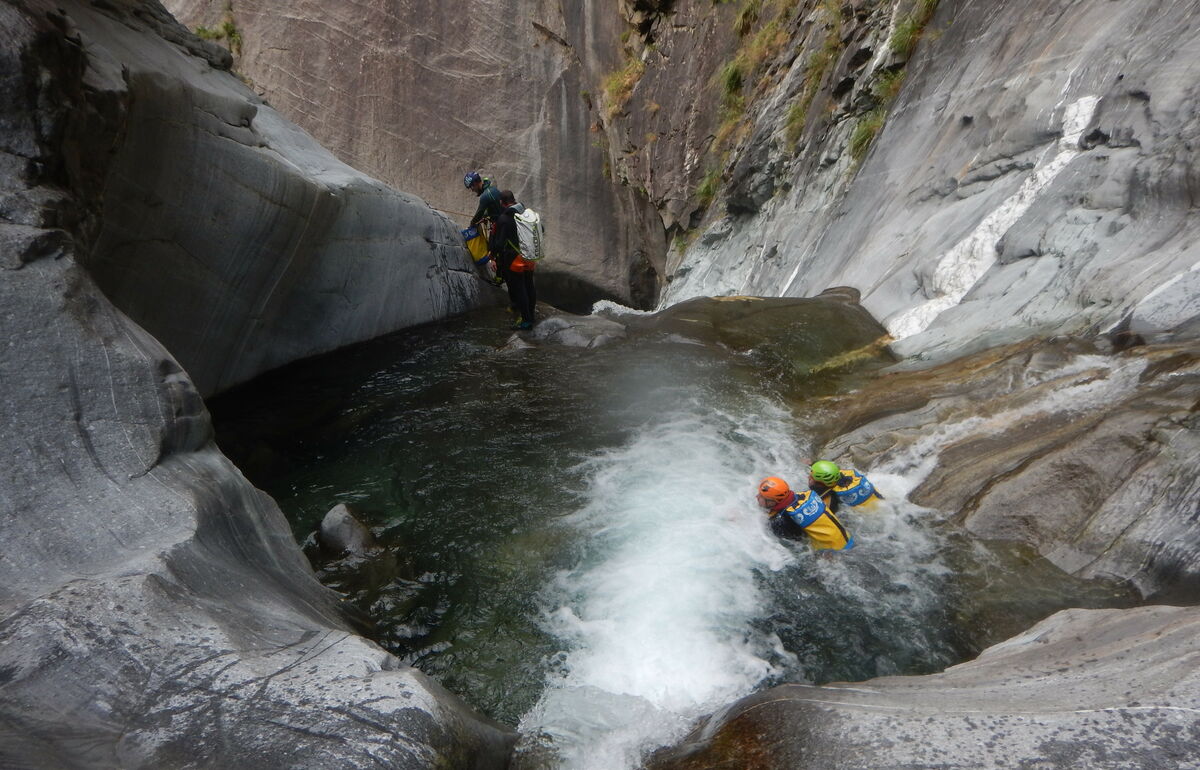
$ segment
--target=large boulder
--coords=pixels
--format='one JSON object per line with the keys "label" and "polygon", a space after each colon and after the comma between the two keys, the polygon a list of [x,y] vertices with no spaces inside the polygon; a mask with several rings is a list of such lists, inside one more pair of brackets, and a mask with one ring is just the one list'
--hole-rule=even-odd
{"label": "large boulder", "polygon": [[[461,256],[450,226],[428,209],[338,165],[212,64],[224,61],[151,3],[0,3],[0,312],[5,320],[0,362],[3,468],[0,472],[0,586],[0,765],[7,767],[352,767],[504,767],[514,735],[471,711],[432,681],[348,630],[334,594],[318,584],[275,503],[250,485],[215,446],[201,391],[218,389],[301,355],[449,311],[468,302],[472,277],[451,266]],[[181,351],[177,358],[154,335],[160,334]]]}

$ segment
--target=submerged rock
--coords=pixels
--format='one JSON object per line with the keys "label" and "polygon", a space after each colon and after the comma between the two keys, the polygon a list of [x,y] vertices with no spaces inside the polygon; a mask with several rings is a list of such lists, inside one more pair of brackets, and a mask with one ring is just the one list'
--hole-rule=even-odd
{"label": "submerged rock", "polygon": [[538,322],[526,336],[536,341],[556,344],[572,347],[595,348],[626,337],[626,327],[620,323],[598,316],[578,316],[558,313]]}
{"label": "submerged rock", "polygon": [[870,365],[878,366],[894,362],[886,348],[891,339],[884,328],[856,303],[853,291],[841,291],[817,298],[787,298],[732,296],[690,299],[651,315],[634,316],[629,319],[630,330],[673,335],[679,339],[717,346],[752,357],[763,376],[778,378],[783,386],[807,394],[828,389],[835,375]]}
{"label": "submerged rock", "polygon": [[322,548],[336,555],[349,556],[361,556],[376,546],[375,538],[367,527],[356,519],[344,503],[331,508],[323,518],[319,530],[319,540]]}

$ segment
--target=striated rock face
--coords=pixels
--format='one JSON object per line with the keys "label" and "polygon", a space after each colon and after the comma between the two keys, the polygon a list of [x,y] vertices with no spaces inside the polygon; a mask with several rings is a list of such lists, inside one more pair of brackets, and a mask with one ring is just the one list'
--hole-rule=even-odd
{"label": "striated rock face", "polygon": [[[1166,2],[1112,4],[1104,0],[1079,0],[1055,5],[969,1],[941,4],[907,67],[898,95],[890,102],[876,98],[891,67],[888,20],[901,19],[911,3],[884,4],[867,13],[862,2],[825,16],[834,63],[826,70],[808,122],[793,145],[789,139],[791,109],[804,103],[804,83],[815,71],[812,57],[796,56],[776,86],[753,102],[747,139],[726,176],[731,218],[713,223],[676,268],[665,300],[715,293],[809,295],[835,283],[860,289],[864,305],[898,337],[897,353],[933,357],[1048,330],[1078,332],[1126,325],[1138,332],[1174,329],[1197,316],[1197,222],[1191,202],[1197,179],[1192,149],[1200,131],[1195,109],[1200,62],[1188,53],[1200,42],[1200,24],[1188,5]],[[871,117],[882,123],[867,151],[854,142],[868,136]],[[812,31],[795,37],[815,51]],[[858,71],[849,71],[860,51],[868,52]],[[828,106],[827,120],[813,122],[820,105]],[[863,103],[881,106],[866,114]]]}
{"label": "striated rock face", "polygon": [[666,239],[654,210],[638,192],[611,184],[596,85],[617,64],[615,42],[626,26],[611,2],[556,3],[489,0],[461,8],[417,3],[238,1],[227,11],[225,0],[171,0],[166,7],[187,25],[217,27],[229,18],[241,37],[237,67],[271,103],[349,163],[397,187],[417,193],[465,225],[478,202],[462,185],[463,172],[477,168],[544,215],[550,256],[539,269],[540,294],[554,305],[572,308],[603,296],[647,307],[656,301]]}
{"label": "striated rock face", "polygon": [[1125,611],[1067,609],[1021,635],[984,651],[976,660],[931,676],[878,678],[859,685],[783,685],[741,700],[714,715],[675,750],[664,752],[647,765],[655,770],[702,770],[728,767],[757,768],[1002,767],[1016,763],[1058,768],[1083,767],[1117,770],[1186,767],[1193,762],[1200,737],[1193,707],[1200,695],[1200,679],[1192,662],[1200,650],[1200,608],[1150,607]]}
{"label": "striated rock face", "polygon": [[452,227],[428,209],[336,163],[212,65],[224,62],[220,52],[191,37],[154,4],[0,4],[0,296],[6,343],[0,351],[4,428],[0,433],[0,536],[7,545],[0,567],[0,761],[4,767],[351,767],[379,763],[403,768],[504,766],[513,735],[473,713],[436,684],[348,630],[333,594],[317,583],[276,504],[251,486],[216,448],[200,390],[211,391],[294,357],[463,307],[471,295],[470,276],[453,268]]}

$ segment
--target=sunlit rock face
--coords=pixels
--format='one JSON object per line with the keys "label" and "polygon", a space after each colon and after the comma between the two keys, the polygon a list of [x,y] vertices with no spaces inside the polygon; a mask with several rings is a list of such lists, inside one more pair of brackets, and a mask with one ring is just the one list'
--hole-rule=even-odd
{"label": "sunlit rock face", "polygon": [[585,310],[592,300],[605,297],[644,307],[654,305],[667,241],[655,211],[637,190],[612,183],[597,82],[621,63],[616,42],[627,25],[610,0],[569,4],[488,0],[467,6],[372,2],[327,3],[250,0],[229,5],[223,0],[170,0],[167,8],[189,26],[219,27],[228,17],[241,35],[236,68],[275,106],[344,160],[394,186],[418,194],[465,225],[478,201],[462,184],[463,173],[476,168],[543,215],[550,254],[539,270],[539,294],[556,306]]}
{"label": "sunlit rock face", "polygon": [[1193,707],[1200,695],[1200,678],[1191,662],[1199,651],[1200,608],[1148,607],[1126,611],[1073,609],[1060,612],[1017,637],[985,650],[976,660],[931,676],[878,678],[858,685],[784,685],[738,701],[710,718],[685,743],[647,763],[653,770],[704,770],[735,766],[764,768],[997,767],[1020,762],[1046,767],[1130,768],[1184,767],[1191,763],[1200,741]]}
{"label": "sunlit rock face", "polygon": [[[893,348],[901,354],[933,357],[1044,331],[1108,329],[1127,319],[1135,331],[1173,329],[1197,315],[1197,220],[1191,203],[1197,177],[1193,151],[1200,129],[1196,107],[1200,62],[1190,54],[1200,42],[1200,24],[1187,4],[1156,2],[1116,4],[1102,0],[1073,0],[1049,10],[1039,3],[942,2],[907,66],[904,83],[860,165],[852,159],[848,144],[863,115],[852,108],[859,85],[829,104],[835,119],[820,136],[802,136],[795,161],[787,156],[786,113],[793,100],[761,100],[743,159],[757,153],[760,182],[732,174],[730,194],[767,184],[775,191],[753,211],[742,210],[708,225],[673,272],[665,299],[724,293],[811,295],[833,284],[857,287],[867,308],[901,341]],[[798,56],[780,87],[796,92],[809,64]],[[873,59],[852,75],[862,82],[887,62],[878,46]],[[847,44],[838,62],[854,55]]]}
{"label": "sunlit rock face", "polygon": [[[300,355],[447,311],[470,298],[468,278],[452,277],[449,224],[425,208],[337,164],[213,65],[226,59],[182,30],[156,4],[0,4],[0,268],[5,340],[0,359],[5,427],[0,433],[0,536],[6,544],[0,570],[0,763],[5,767],[354,767],[378,763],[403,768],[504,766],[512,735],[474,714],[433,682],[348,630],[333,595],[316,581],[276,504],[249,484],[216,448],[200,389],[211,390]],[[376,239],[393,237],[410,246],[380,248]],[[389,298],[418,304],[397,309],[377,304]],[[385,285],[403,275],[407,282],[394,293]]]}

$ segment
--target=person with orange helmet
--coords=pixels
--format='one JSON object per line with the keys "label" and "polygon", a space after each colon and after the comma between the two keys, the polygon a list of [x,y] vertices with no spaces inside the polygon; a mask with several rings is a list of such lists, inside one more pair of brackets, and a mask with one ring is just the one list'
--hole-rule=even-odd
{"label": "person with orange helmet", "polygon": [[793,491],[784,479],[777,477],[767,477],[758,483],[757,501],[759,505],[767,511],[772,531],[778,536],[793,539],[807,538],[816,550],[848,550],[854,546],[854,538],[836,516],[834,511],[816,491],[806,488],[799,492]]}

